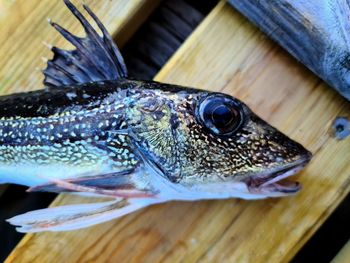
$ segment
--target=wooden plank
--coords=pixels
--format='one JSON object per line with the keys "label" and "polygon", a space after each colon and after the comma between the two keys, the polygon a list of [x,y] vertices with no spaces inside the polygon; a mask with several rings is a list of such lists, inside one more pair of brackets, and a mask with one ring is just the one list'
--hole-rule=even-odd
{"label": "wooden plank", "polygon": [[[333,210],[350,190],[350,168],[348,164],[350,148],[349,138],[339,141],[333,138],[331,131],[331,124],[335,117],[339,115],[349,118],[350,104],[345,100],[268,39],[240,15],[222,1],[202,23],[158,75],[157,80],[227,92],[245,101],[256,112],[272,124],[293,138],[302,143],[315,154],[313,161],[297,178],[305,185],[303,191],[295,197],[257,201],[225,200],[194,202],[175,202],[154,206],[124,217],[120,219],[87,229],[64,233],[44,233],[27,235],[9,257],[6,262],[30,262],[40,258],[40,262],[79,262],[83,261],[140,262],[178,262],[182,261],[191,262],[286,262],[291,258]],[[53,204],[56,205],[93,200],[61,195]]]}
{"label": "wooden plank", "polygon": [[332,259],[331,263],[348,263],[350,260],[350,239],[343,247],[333,260]]}

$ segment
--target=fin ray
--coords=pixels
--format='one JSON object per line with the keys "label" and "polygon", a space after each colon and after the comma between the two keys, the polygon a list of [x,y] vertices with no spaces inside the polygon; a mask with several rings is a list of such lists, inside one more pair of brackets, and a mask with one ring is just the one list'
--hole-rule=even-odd
{"label": "fin ray", "polygon": [[145,199],[130,200],[128,199],[117,199],[113,201],[89,204],[85,204],[62,206],[37,210],[16,216],[7,220],[11,224],[17,226],[16,231],[24,233],[31,233],[49,231],[67,231],[79,229],[102,223],[122,216],[149,205],[152,204]]}
{"label": "fin ray", "polygon": [[47,63],[47,67],[43,72],[45,76],[44,83],[47,87],[54,87],[63,86],[84,84],[84,83],[108,80],[115,80],[127,77],[127,70],[123,59],[118,48],[104,26],[94,13],[85,5],[82,6],[92,18],[102,32],[102,37],[98,34],[88,21],[69,0],[64,0],[65,4],[72,13],[79,21],[85,30],[86,36],[81,38],[74,35],[64,28],[54,22],[48,21],[65,39],[73,44],[76,49],[72,50],[65,50],[54,47],[50,48],[55,56]]}
{"label": "fin ray", "polygon": [[[137,187],[132,184],[124,181],[122,177],[122,173],[120,173],[119,176],[115,174],[104,175],[93,177],[82,178],[73,180],[65,180],[54,178],[47,178],[50,183],[42,185],[32,187],[27,190],[29,192],[41,191],[66,192],[80,192],[112,197],[119,198],[150,198],[154,197],[156,193],[155,193],[150,190],[137,189]],[[127,174],[127,171],[124,173]]]}
{"label": "fin ray", "polygon": [[116,45],[115,46],[113,40],[107,30],[102,23],[98,18],[91,10],[87,5],[83,4],[83,7],[94,20],[96,24],[97,24],[103,35],[104,42],[108,48],[111,55],[114,59],[114,61],[121,61],[122,63],[115,64],[117,65],[118,71],[120,75],[127,76],[127,69],[123,58],[119,50]]}

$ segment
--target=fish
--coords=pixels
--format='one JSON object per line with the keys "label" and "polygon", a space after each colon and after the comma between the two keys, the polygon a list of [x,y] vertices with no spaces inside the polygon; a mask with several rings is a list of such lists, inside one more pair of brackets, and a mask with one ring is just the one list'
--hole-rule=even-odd
{"label": "fish", "polygon": [[0,183],[29,186],[28,192],[49,192],[96,197],[106,197],[109,201],[53,207],[25,213],[6,220],[20,232],[27,233],[50,231],[69,231],[91,226],[115,219],[145,207],[174,200],[183,201],[238,198],[247,200],[291,196],[301,189],[300,183],[287,178],[303,169],[311,160],[312,154],[300,144],[291,139],[259,117],[243,102],[227,94],[147,80],[137,80],[129,77],[122,55],[105,27],[87,5],[82,6],[97,26],[96,30],[79,10],[68,0],[63,2],[84,28],[85,37],[77,37],[50,19],[49,24],[76,48],[71,51],[52,46],[53,57],[47,63],[44,73],[43,88],[35,91],[13,94],[0,97]]}

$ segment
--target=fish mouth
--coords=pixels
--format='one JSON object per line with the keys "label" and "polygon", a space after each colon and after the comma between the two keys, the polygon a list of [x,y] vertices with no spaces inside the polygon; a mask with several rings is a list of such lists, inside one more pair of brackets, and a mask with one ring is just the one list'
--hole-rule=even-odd
{"label": "fish mouth", "polygon": [[311,154],[309,154],[304,157],[290,164],[279,167],[269,171],[262,174],[252,176],[245,180],[247,186],[250,193],[255,194],[260,194],[268,196],[280,196],[291,195],[296,193],[301,190],[301,185],[299,182],[288,179],[285,179],[297,173],[303,169],[307,165],[311,159]]}

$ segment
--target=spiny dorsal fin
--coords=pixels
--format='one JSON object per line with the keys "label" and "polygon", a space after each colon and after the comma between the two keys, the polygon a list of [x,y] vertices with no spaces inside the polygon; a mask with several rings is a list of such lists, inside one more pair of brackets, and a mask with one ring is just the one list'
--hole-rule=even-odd
{"label": "spiny dorsal fin", "polygon": [[63,0],[67,7],[80,22],[84,28],[87,37],[82,38],[75,36],[57,24],[50,21],[50,23],[59,33],[77,48],[74,50],[65,50],[55,47],[51,47],[54,54],[52,59],[47,62],[47,67],[43,72],[45,76],[44,83],[46,86],[55,87],[107,80],[114,80],[127,77],[127,70],[122,56],[116,45],[104,26],[92,11],[85,5],[83,5],[84,8],[97,24],[103,35],[102,37],[97,33],[86,19],[69,0]]}

